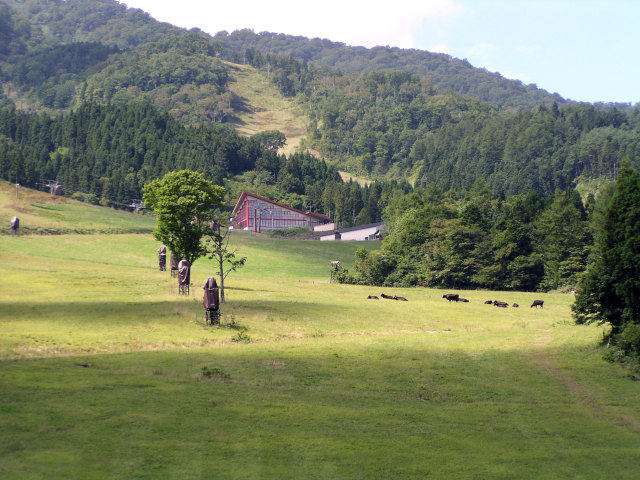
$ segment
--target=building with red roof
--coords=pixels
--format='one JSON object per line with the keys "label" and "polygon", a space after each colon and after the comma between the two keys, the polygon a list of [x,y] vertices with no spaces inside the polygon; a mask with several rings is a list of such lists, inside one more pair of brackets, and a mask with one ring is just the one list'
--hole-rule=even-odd
{"label": "building with red roof", "polygon": [[331,218],[309,211],[305,212],[243,190],[233,210],[233,228],[256,231],[306,227],[312,228],[332,222]]}

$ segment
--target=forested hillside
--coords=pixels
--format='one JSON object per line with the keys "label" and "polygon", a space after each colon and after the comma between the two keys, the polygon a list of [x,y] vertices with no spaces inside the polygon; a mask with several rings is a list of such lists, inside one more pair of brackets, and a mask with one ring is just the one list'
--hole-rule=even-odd
{"label": "forested hillside", "polygon": [[404,49],[380,46],[372,48],[348,46],[342,43],[317,38],[313,39],[276,33],[264,32],[257,34],[250,30],[233,31],[232,33],[220,32],[213,37],[225,44],[224,56],[239,62],[247,49],[254,49],[260,52],[290,56],[299,61],[337,69],[346,74],[359,74],[380,71],[406,71],[429,79],[438,90],[449,90],[487,102],[497,107],[512,107],[518,109],[532,109],[541,104],[550,105],[554,103],[561,104],[567,102],[559,94],[552,94],[533,85],[524,85],[521,81],[507,79],[496,73],[472,66],[468,61],[453,58],[449,55],[411,49]]}
{"label": "forested hillside", "polygon": [[275,131],[262,132],[249,138],[240,136],[228,125],[186,127],[169,115],[148,104],[112,105],[87,104],[64,116],[53,118],[46,114],[27,114],[11,108],[0,109],[0,178],[29,187],[41,189],[52,180],[60,183],[66,195],[92,202],[122,207],[140,198],[143,185],[173,170],[188,169],[199,171],[216,184],[227,186],[229,204],[233,204],[242,189],[248,189],[299,208],[310,209],[330,216],[343,226],[380,221],[383,209],[393,196],[405,194],[412,188],[405,182],[377,182],[365,188],[354,182],[344,183],[335,168],[308,154],[281,155],[276,152],[283,142],[282,133]]}
{"label": "forested hillside", "polygon": [[3,0],[0,3],[10,7],[14,19],[21,25],[20,31],[25,36],[24,40],[30,48],[55,44],[68,44],[78,42],[95,42],[123,49],[134,47],[144,43],[182,34],[184,30],[155,20],[150,16],[138,9],[128,9],[125,5],[111,0]]}
{"label": "forested hillside", "polygon": [[[473,67],[466,61],[428,52],[385,47],[368,48],[347,46],[341,43],[265,32],[256,34],[248,29],[230,33],[220,32],[212,37],[205,35],[209,43],[209,53],[235,63],[252,63],[246,52],[252,51],[284,57],[303,63],[313,63],[317,67],[327,67],[339,70],[345,74],[358,74],[383,70],[407,71],[429,79],[437,89],[453,91],[479,99],[495,106],[531,110],[541,105],[562,104],[566,101],[557,94],[551,94],[532,85],[524,85],[520,82],[506,79],[497,74]],[[12,9],[14,20],[24,39],[18,40],[13,49],[19,53],[27,47],[31,50],[54,45],[78,43],[99,43],[122,50],[131,49],[143,44],[184,35],[185,31],[156,21],[140,10],[130,9],[112,0],[94,0],[88,1],[2,0]]]}
{"label": "forested hillside", "polygon": [[468,191],[478,178],[485,180],[494,194],[509,195],[534,190],[550,195],[581,180],[598,179],[615,179],[621,157],[627,156],[636,167],[640,166],[640,111],[636,108],[627,113],[615,109],[603,111],[587,104],[568,104],[561,108],[554,104],[549,108],[541,106],[534,112],[527,111],[516,113],[500,110],[471,98],[437,91],[430,82],[407,72],[376,72],[356,77],[334,76],[331,81],[318,80],[305,90],[304,99],[311,123],[306,142],[349,171],[367,176],[380,177],[411,178],[417,187],[434,184],[446,190]]}

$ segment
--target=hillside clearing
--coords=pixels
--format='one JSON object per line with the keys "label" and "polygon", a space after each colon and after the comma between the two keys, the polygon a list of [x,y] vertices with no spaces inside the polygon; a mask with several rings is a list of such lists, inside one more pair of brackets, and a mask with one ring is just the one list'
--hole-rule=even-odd
{"label": "hillside clearing", "polygon": [[237,119],[232,119],[230,123],[234,125],[239,134],[247,136],[266,130],[280,130],[287,137],[287,143],[283,150],[286,155],[297,151],[301,140],[306,135],[306,118],[295,105],[294,101],[281,95],[269,79],[267,74],[245,65],[227,63],[232,67],[233,80],[228,89],[244,100],[248,107],[248,111],[239,113]]}

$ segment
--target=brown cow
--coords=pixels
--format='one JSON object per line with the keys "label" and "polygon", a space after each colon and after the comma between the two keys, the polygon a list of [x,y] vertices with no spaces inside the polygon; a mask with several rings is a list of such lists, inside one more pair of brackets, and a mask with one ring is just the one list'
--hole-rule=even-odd
{"label": "brown cow", "polygon": [[488,300],[483,303],[485,304],[493,304],[493,301],[492,300]]}
{"label": "brown cow", "polygon": [[381,297],[385,299],[394,299],[394,297],[392,296],[386,295],[383,293],[381,293]]}
{"label": "brown cow", "polygon": [[373,295],[370,295],[366,298],[369,299],[374,299],[378,300],[379,298],[377,296]]}
{"label": "brown cow", "polygon": [[512,307],[517,308],[519,307],[519,304],[515,303],[513,303]]}
{"label": "brown cow", "polygon": [[451,302],[452,301],[458,301],[459,295],[460,294],[446,294],[441,297],[444,298]]}
{"label": "brown cow", "polygon": [[535,306],[537,308],[539,306],[543,308],[544,301],[542,300],[534,300],[533,303],[530,308],[534,307]]}

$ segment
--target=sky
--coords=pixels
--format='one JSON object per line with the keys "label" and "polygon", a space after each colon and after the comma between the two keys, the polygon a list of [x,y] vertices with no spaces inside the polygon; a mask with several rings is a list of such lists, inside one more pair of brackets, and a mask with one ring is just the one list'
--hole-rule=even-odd
{"label": "sky", "polygon": [[588,102],[622,102],[636,104],[640,99],[640,0],[398,0],[382,2],[367,0],[323,0],[319,2],[302,2],[298,0],[245,0],[241,1],[181,0],[119,0],[127,6],[144,10],[157,20],[186,28],[198,28],[210,34],[247,28],[259,33],[264,31],[315,38],[324,38],[354,46],[386,46],[416,49],[448,54],[455,58],[466,59],[474,66],[498,73],[507,78],[520,80],[572,100]]}

